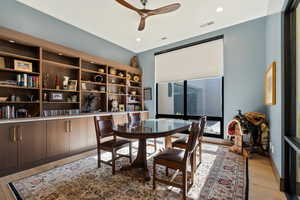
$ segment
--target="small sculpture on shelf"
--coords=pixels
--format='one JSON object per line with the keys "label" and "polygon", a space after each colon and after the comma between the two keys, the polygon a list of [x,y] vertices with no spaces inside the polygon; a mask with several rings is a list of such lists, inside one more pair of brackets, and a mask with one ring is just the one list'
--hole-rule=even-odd
{"label": "small sculpture on shelf", "polygon": [[56,75],[55,82],[55,89],[59,90],[60,88],[60,82],[58,76],[59,75]]}
{"label": "small sculpture on shelf", "polygon": [[48,87],[49,79],[49,73],[45,73],[43,81],[43,87],[46,88],[50,88]]}
{"label": "small sculpture on shelf", "polygon": [[138,61],[137,56],[133,56],[131,59],[130,64],[130,66],[137,68],[139,67],[139,65]]}
{"label": "small sculpture on shelf", "polygon": [[119,71],[118,76],[123,77],[124,77],[124,75],[121,71],[120,73]]}
{"label": "small sculpture on shelf", "polygon": [[118,101],[116,99],[112,99],[111,106],[112,106],[111,111],[112,112],[118,112]]}
{"label": "small sculpture on shelf", "polygon": [[64,90],[68,90],[69,81],[69,77],[68,76],[64,76],[63,84],[63,88]]}
{"label": "small sculpture on shelf", "polygon": [[95,107],[97,103],[97,99],[99,99],[93,94],[91,93],[87,95],[85,99],[85,112],[91,112]]}

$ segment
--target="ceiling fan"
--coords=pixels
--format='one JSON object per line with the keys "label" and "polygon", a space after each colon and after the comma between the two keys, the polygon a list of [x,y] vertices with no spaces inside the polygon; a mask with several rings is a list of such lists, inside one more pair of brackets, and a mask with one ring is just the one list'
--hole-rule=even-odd
{"label": "ceiling fan", "polygon": [[126,7],[137,12],[141,17],[141,20],[138,29],[140,31],[144,30],[145,26],[146,18],[152,16],[172,12],[178,9],[181,5],[182,4],[176,3],[172,4],[156,9],[152,10],[146,9],[146,7],[148,0],[140,0],[142,4],[144,7],[143,9],[139,9],[133,6],[124,0],[116,0],[117,2]]}

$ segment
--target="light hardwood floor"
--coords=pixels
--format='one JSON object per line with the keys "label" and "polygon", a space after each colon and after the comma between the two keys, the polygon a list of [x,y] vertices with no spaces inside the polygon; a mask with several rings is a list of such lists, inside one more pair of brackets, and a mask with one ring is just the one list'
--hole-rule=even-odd
{"label": "light hardwood floor", "polygon": [[249,194],[250,200],[285,200],[286,198],[284,194],[285,193],[280,192],[279,187],[279,182],[278,184],[276,180],[271,166],[271,162],[269,158],[264,157],[256,155],[255,155],[253,159],[249,159]]}
{"label": "light hardwood floor", "polygon": [[[286,200],[285,195],[279,191],[279,186],[276,180],[272,170],[271,164],[269,159],[264,157],[258,156],[254,156],[254,158],[249,160],[249,200]],[[74,156],[58,161],[57,161],[44,165],[31,169],[14,174],[4,177],[0,178],[0,200],[15,200],[7,185],[9,182],[38,173],[44,171],[48,170],[60,165],[71,162],[95,153],[95,151],[91,151],[93,152],[89,152]]]}

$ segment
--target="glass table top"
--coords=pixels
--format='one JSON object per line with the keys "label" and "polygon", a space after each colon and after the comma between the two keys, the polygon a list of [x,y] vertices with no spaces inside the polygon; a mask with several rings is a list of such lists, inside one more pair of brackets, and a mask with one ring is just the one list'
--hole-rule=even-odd
{"label": "glass table top", "polygon": [[133,135],[143,135],[146,137],[148,137],[144,135],[151,135],[155,137],[155,133],[162,136],[171,132],[174,132],[178,130],[187,130],[193,122],[188,121],[173,119],[150,119],[152,120],[147,120],[136,123],[130,124],[129,123],[125,124],[118,125],[113,127],[114,132],[119,133],[117,135],[121,136],[122,132],[124,134],[135,136]]}

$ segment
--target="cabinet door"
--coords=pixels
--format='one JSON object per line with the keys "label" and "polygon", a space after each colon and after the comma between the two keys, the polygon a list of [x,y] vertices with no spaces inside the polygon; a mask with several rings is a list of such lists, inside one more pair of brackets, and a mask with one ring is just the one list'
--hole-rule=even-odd
{"label": "cabinet door", "polygon": [[115,125],[119,125],[121,124],[128,123],[128,119],[127,114],[114,114],[113,117],[113,121]]}
{"label": "cabinet door", "polygon": [[[18,154],[17,135],[17,131],[15,128],[14,130],[15,124],[6,124],[4,125],[0,125],[0,175],[16,170],[18,167]],[[15,133],[15,138],[14,136]]]}
{"label": "cabinet door", "polygon": [[70,150],[71,152],[83,150],[83,149],[87,148],[88,144],[88,137],[87,120],[84,118],[80,118],[82,119],[75,119],[69,120],[69,128],[70,146]]}
{"label": "cabinet door", "polygon": [[47,132],[46,136],[47,144],[47,151],[46,149],[47,154],[47,158],[48,158],[61,155],[69,152],[69,141],[68,124],[68,120],[52,120],[46,122],[46,126]]}
{"label": "cabinet door", "polygon": [[29,122],[27,123],[22,123],[17,125],[18,132],[19,148],[19,156],[20,166],[21,168],[33,166],[33,165],[38,163],[44,160],[46,156],[46,149],[45,142],[46,144],[45,122]]}
{"label": "cabinet door", "polygon": [[88,133],[88,145],[89,147],[93,147],[97,145],[96,133],[94,121],[94,118],[86,118],[87,120],[88,129],[87,127]]}

